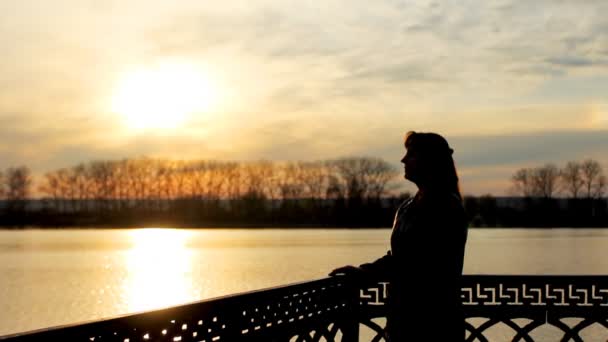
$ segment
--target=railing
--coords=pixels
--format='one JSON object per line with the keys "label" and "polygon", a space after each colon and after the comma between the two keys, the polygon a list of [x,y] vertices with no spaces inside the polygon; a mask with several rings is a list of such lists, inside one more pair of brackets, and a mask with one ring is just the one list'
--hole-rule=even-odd
{"label": "railing", "polygon": [[[338,277],[324,279],[193,303],[161,310],[68,326],[47,329],[2,337],[3,341],[84,341],[88,342],[109,341],[131,342],[136,341],[342,341],[360,341],[360,327],[371,332],[365,341],[382,341],[384,334],[381,318],[385,315],[384,306],[388,282],[379,282],[360,288],[346,278]],[[462,298],[467,319],[467,341],[495,341],[486,335],[494,327],[498,325],[513,332],[507,340],[518,341],[533,341],[534,330],[548,324],[559,332],[561,341],[583,341],[584,331],[595,324],[608,333],[608,276],[508,276],[466,275],[462,289]]]}

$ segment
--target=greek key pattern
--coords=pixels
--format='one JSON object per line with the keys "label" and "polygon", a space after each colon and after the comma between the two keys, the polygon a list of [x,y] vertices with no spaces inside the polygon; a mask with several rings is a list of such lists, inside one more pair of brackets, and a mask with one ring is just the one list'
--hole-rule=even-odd
{"label": "greek key pattern", "polygon": [[364,288],[360,290],[360,303],[363,305],[379,306],[384,305],[388,294],[388,288],[389,282],[380,282],[374,287]]}
{"label": "greek key pattern", "polygon": [[464,306],[529,306],[566,307],[608,307],[608,288],[605,284],[589,282],[581,283],[575,283],[573,282],[561,284],[548,283],[542,284],[513,283],[493,282],[489,284],[481,282],[476,282],[468,286],[462,287],[461,297]]}
{"label": "greek key pattern", "polygon": [[[540,277],[534,277],[531,283],[526,282],[526,278],[521,279],[505,276],[481,276],[477,277],[471,276],[465,276],[465,284],[462,288],[461,293],[462,302],[464,306],[513,306],[586,307],[597,308],[604,307],[608,310],[608,285],[602,276],[595,279],[589,277],[577,278],[570,281],[556,277],[548,277],[544,279]],[[379,283],[360,289],[360,303],[364,305],[377,306],[385,304],[388,294],[388,282],[377,282]]]}
{"label": "greek key pattern", "polygon": [[[582,336],[588,333],[590,327],[599,325],[608,331],[608,276],[510,276],[472,275],[463,277],[461,296],[466,319],[466,342],[486,342],[494,340],[490,332],[494,326],[499,325],[510,328],[513,333],[512,341],[534,341],[532,337],[538,328],[548,325],[557,328],[556,341],[570,341],[583,342]],[[360,290],[360,303],[364,317],[361,321],[361,325],[373,330],[376,334],[372,341],[384,341],[383,328],[371,320],[385,315],[383,305],[389,296],[388,290],[389,282],[379,282],[375,284],[368,284]],[[518,318],[526,318],[528,322],[523,324],[517,321]],[[582,318],[573,325],[569,318]]]}

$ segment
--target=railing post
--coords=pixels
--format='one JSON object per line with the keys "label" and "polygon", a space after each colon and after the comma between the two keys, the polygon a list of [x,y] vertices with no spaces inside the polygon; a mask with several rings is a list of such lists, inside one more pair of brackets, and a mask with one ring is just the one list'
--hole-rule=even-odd
{"label": "railing post", "polygon": [[343,334],[342,339],[343,342],[359,342],[359,323],[360,319],[359,315],[360,309],[360,290],[355,281],[348,281],[346,284],[346,291],[348,295],[347,309],[347,313],[343,319],[342,324],[342,329]]}

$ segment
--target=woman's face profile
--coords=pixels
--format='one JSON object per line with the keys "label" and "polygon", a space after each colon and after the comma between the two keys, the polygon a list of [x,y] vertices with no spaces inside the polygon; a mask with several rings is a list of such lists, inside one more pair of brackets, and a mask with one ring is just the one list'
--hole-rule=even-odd
{"label": "woman's face profile", "polygon": [[406,149],[406,153],[401,161],[404,165],[404,177],[410,181],[415,182],[416,178],[417,166],[417,157],[415,151],[411,147],[410,149]]}

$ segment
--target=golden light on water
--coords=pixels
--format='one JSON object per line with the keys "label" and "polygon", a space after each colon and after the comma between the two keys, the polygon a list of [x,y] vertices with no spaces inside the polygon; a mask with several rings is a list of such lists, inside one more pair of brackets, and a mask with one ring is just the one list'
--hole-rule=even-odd
{"label": "golden light on water", "polygon": [[124,284],[124,301],[129,312],[136,312],[165,307],[192,301],[198,296],[193,287],[193,281],[191,271],[191,254],[187,248],[186,243],[192,234],[188,231],[169,229],[140,229],[129,232],[133,247],[127,252],[126,259],[127,268],[129,272]]}
{"label": "golden light on water", "polygon": [[113,111],[121,116],[126,126],[132,130],[162,130],[180,128],[194,115],[206,112],[212,107],[216,95],[208,75],[198,66],[184,62],[172,62],[166,61],[153,67],[139,68],[126,73],[119,82],[113,96],[111,106]]}

